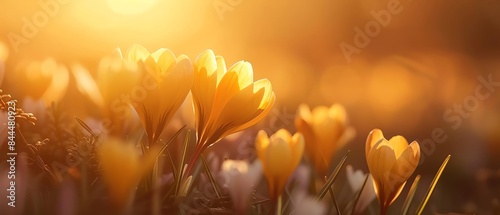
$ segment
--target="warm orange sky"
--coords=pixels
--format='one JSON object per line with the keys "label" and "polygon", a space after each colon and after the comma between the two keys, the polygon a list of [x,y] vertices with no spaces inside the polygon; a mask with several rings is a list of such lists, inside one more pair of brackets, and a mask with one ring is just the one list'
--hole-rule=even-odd
{"label": "warm orange sky", "polygon": [[[306,2],[292,1],[199,0],[176,1],[168,0],[152,0],[148,3],[143,1],[138,7],[134,0],[110,0],[106,1],[90,0],[40,0],[50,6],[44,6],[36,1],[1,1],[0,30],[2,40],[7,41],[8,32],[22,36],[23,17],[33,24],[33,17],[40,19],[42,26],[35,26],[38,31],[33,38],[27,38],[29,42],[18,46],[25,56],[42,56],[48,54],[63,58],[71,59],[94,58],[97,53],[108,53],[114,46],[127,46],[132,43],[140,43],[152,48],[163,46],[195,56],[199,51],[209,47],[226,54],[243,56],[257,46],[270,46],[285,47],[295,52],[305,50],[310,54],[319,55],[343,55],[339,45],[343,41],[352,44],[356,27],[362,28],[375,18],[369,13],[388,9],[392,1],[352,1],[346,4],[341,1],[319,0]],[[477,54],[495,50],[499,33],[500,21],[496,12],[500,5],[491,1],[470,2],[442,1],[434,3],[422,1],[393,0],[394,5],[398,2],[400,13],[392,15],[389,25],[382,28],[381,33],[373,40],[360,57],[367,57],[369,53],[405,53],[420,50],[443,49]],[[43,11],[49,18],[44,24]],[[55,3],[55,8],[49,5]]]}

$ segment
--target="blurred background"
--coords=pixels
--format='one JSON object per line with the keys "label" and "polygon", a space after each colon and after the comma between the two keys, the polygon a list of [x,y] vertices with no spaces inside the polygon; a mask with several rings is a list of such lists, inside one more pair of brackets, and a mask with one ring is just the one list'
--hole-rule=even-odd
{"label": "blurred background", "polygon": [[[277,98],[275,109],[268,118],[281,117],[284,126],[293,131],[293,115],[299,104],[306,103],[312,106],[340,103],[346,107],[351,124],[356,130],[356,138],[343,148],[352,152],[350,163],[356,168],[367,170],[364,154],[364,144],[368,132],[374,128],[381,128],[388,137],[400,134],[411,140],[425,141],[422,158],[423,164],[416,171],[423,176],[423,183],[426,187],[448,153],[452,158],[440,181],[428,207],[437,212],[453,212],[488,214],[497,214],[500,200],[500,13],[500,2],[493,0],[446,0],[434,1],[412,0],[355,0],[351,1],[317,0],[312,1],[284,0],[271,1],[257,0],[58,0],[5,0],[0,2],[0,85],[4,91],[16,97],[45,98],[60,101],[61,106],[76,115],[92,114],[92,106],[86,106],[86,96],[74,96],[79,91],[73,71],[76,65],[83,65],[95,78],[101,57],[111,54],[116,47],[124,49],[137,42],[152,51],[162,47],[171,49],[176,55],[185,54],[193,61],[202,50],[213,49],[216,54],[224,56],[228,65],[240,60],[252,62],[256,79],[270,78]],[[37,76],[29,72],[33,62],[40,62],[38,66],[59,68],[57,78],[47,72]],[[447,138],[439,144],[432,139],[434,129],[441,129]],[[36,104],[26,105],[26,111],[36,112]],[[380,23],[381,16],[375,14],[390,14],[382,18],[387,22]],[[55,92],[38,95],[49,88]],[[477,96],[478,87],[484,97]],[[59,87],[48,83],[62,83]]]}

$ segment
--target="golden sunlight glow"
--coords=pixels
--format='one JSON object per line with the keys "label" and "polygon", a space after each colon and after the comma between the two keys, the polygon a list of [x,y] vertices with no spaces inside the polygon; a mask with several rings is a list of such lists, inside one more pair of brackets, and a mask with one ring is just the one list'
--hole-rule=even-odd
{"label": "golden sunlight glow", "polygon": [[7,45],[0,41],[0,61],[5,61],[7,58],[9,54],[9,49],[8,51]]}
{"label": "golden sunlight glow", "polygon": [[114,12],[118,14],[127,15],[136,15],[141,14],[145,12],[149,9],[156,3],[157,3],[157,0],[106,0],[107,4],[110,9]]}
{"label": "golden sunlight glow", "polygon": [[379,64],[374,68],[371,79],[368,83],[368,98],[374,108],[378,111],[392,113],[399,110],[407,105],[414,96],[415,92],[414,88],[411,87],[412,77],[411,73],[404,67],[389,61],[386,61]]}

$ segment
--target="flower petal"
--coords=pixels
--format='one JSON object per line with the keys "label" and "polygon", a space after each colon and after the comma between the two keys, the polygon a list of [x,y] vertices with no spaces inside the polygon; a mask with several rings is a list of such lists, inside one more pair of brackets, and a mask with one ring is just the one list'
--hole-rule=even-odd
{"label": "flower petal", "polygon": [[373,129],[369,134],[366,141],[365,150],[365,155],[367,159],[369,157],[369,153],[370,151],[380,140],[385,139],[383,134],[381,130],[379,129]]}
{"label": "flower petal", "polygon": [[415,141],[413,141],[404,151],[398,159],[394,166],[393,166],[391,170],[391,174],[395,176],[393,180],[399,180],[400,182],[408,180],[409,178],[413,173],[418,165],[420,157],[420,149],[419,144]]}
{"label": "flower petal", "polygon": [[263,90],[264,94],[262,97],[259,107],[259,109],[266,109],[273,104],[275,95],[274,94],[271,83],[269,80],[264,78],[257,81],[253,83],[253,91],[255,95],[259,91]]}
{"label": "flower petal", "polygon": [[263,161],[264,165],[264,170],[266,174],[274,178],[288,178],[292,173],[295,167],[290,165],[293,160],[292,149],[287,141],[292,137],[285,137],[284,133],[280,134],[277,133],[270,138],[271,142],[267,148],[264,154],[265,158]]}
{"label": "flower petal", "polygon": [[243,61],[239,61],[230,68],[227,72],[228,73],[235,72],[237,75],[238,79],[238,83],[239,89],[242,89],[248,86],[253,83],[253,70],[252,65],[248,62]]}
{"label": "flower petal", "polygon": [[308,105],[306,104],[300,104],[297,110],[297,118],[300,118],[304,120],[305,122],[310,123],[311,123],[312,119],[312,116],[311,111]]}
{"label": "flower petal", "polygon": [[347,165],[346,168],[346,176],[349,184],[352,190],[355,192],[359,191],[363,185],[366,175],[360,170],[358,170],[354,171],[352,166],[351,165]]}
{"label": "flower petal", "polygon": [[395,152],[396,156],[396,158],[399,158],[403,152],[408,146],[408,142],[407,141],[403,136],[398,135],[393,137],[389,140],[390,147],[391,146]]}
{"label": "flower petal", "polygon": [[391,168],[392,168],[396,161],[394,150],[388,145],[388,141],[382,140],[374,146],[374,147],[370,152],[368,158],[367,156],[367,161],[369,169],[375,181],[383,184],[390,173]]}
{"label": "flower petal", "polygon": [[204,71],[206,75],[204,76],[208,77],[212,76],[212,75],[217,69],[217,63],[214,52],[213,51],[209,49],[201,53],[196,60],[196,71],[202,72]]}
{"label": "flower petal", "polygon": [[[158,73],[162,75],[166,75],[165,74],[171,66],[175,64],[176,60],[175,56],[170,49],[161,48],[150,55],[154,58],[154,59],[157,66]],[[179,57],[182,62],[182,58],[183,59],[188,57]]]}
{"label": "flower petal", "polygon": [[136,44],[132,44],[127,50],[124,57],[126,57],[123,59],[135,62],[144,61],[150,54],[148,50],[144,47],[140,45]]}
{"label": "flower petal", "polygon": [[347,118],[346,110],[345,109],[342,105],[338,104],[334,104],[329,108],[328,113],[329,118],[334,119],[340,121],[341,124],[346,124]]}
{"label": "flower petal", "polygon": [[256,140],[255,146],[257,151],[257,154],[264,164],[266,162],[264,154],[266,149],[269,147],[270,141],[267,134],[264,130],[260,130],[257,135]]}
{"label": "flower petal", "polygon": [[292,156],[293,160],[289,165],[292,166],[297,166],[300,162],[302,158],[305,146],[305,142],[304,137],[300,132],[298,132],[294,134],[291,139]]}
{"label": "flower petal", "polygon": [[215,57],[217,64],[216,74],[217,78],[217,86],[218,86],[222,78],[226,72],[227,71],[225,61],[223,57],[221,56],[217,56]]}

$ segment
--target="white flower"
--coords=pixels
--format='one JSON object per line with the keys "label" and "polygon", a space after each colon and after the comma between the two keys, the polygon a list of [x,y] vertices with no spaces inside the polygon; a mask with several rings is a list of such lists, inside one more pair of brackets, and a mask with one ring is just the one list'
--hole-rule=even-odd
{"label": "white flower", "polygon": [[306,191],[298,191],[293,196],[294,201],[295,205],[294,210],[291,214],[294,215],[322,215],[326,214],[327,211],[325,206],[324,203],[316,201],[313,197],[307,196]]}
{"label": "white flower", "polygon": [[257,159],[252,165],[245,161],[231,160],[225,160],[222,165],[222,170],[226,176],[226,182],[225,186],[227,187],[232,200],[235,211],[241,214],[244,213],[248,205],[249,201],[250,194],[257,185],[261,178],[262,174],[262,167],[261,163]]}
{"label": "white flower", "polygon": [[295,182],[298,187],[294,189],[300,188],[301,189],[307,190],[309,185],[310,181],[311,170],[309,169],[307,165],[299,165],[294,172],[291,177],[291,181],[290,179],[288,183],[293,182]]}
{"label": "white flower", "polygon": [[[354,214],[359,214],[363,212],[370,203],[374,200],[376,196],[374,190],[373,183],[373,179],[371,175],[370,175],[366,184],[356,205],[355,209]],[[352,166],[348,165],[346,168],[346,172],[348,182],[353,192],[358,192],[362,187],[367,175],[361,170],[354,171]]]}

